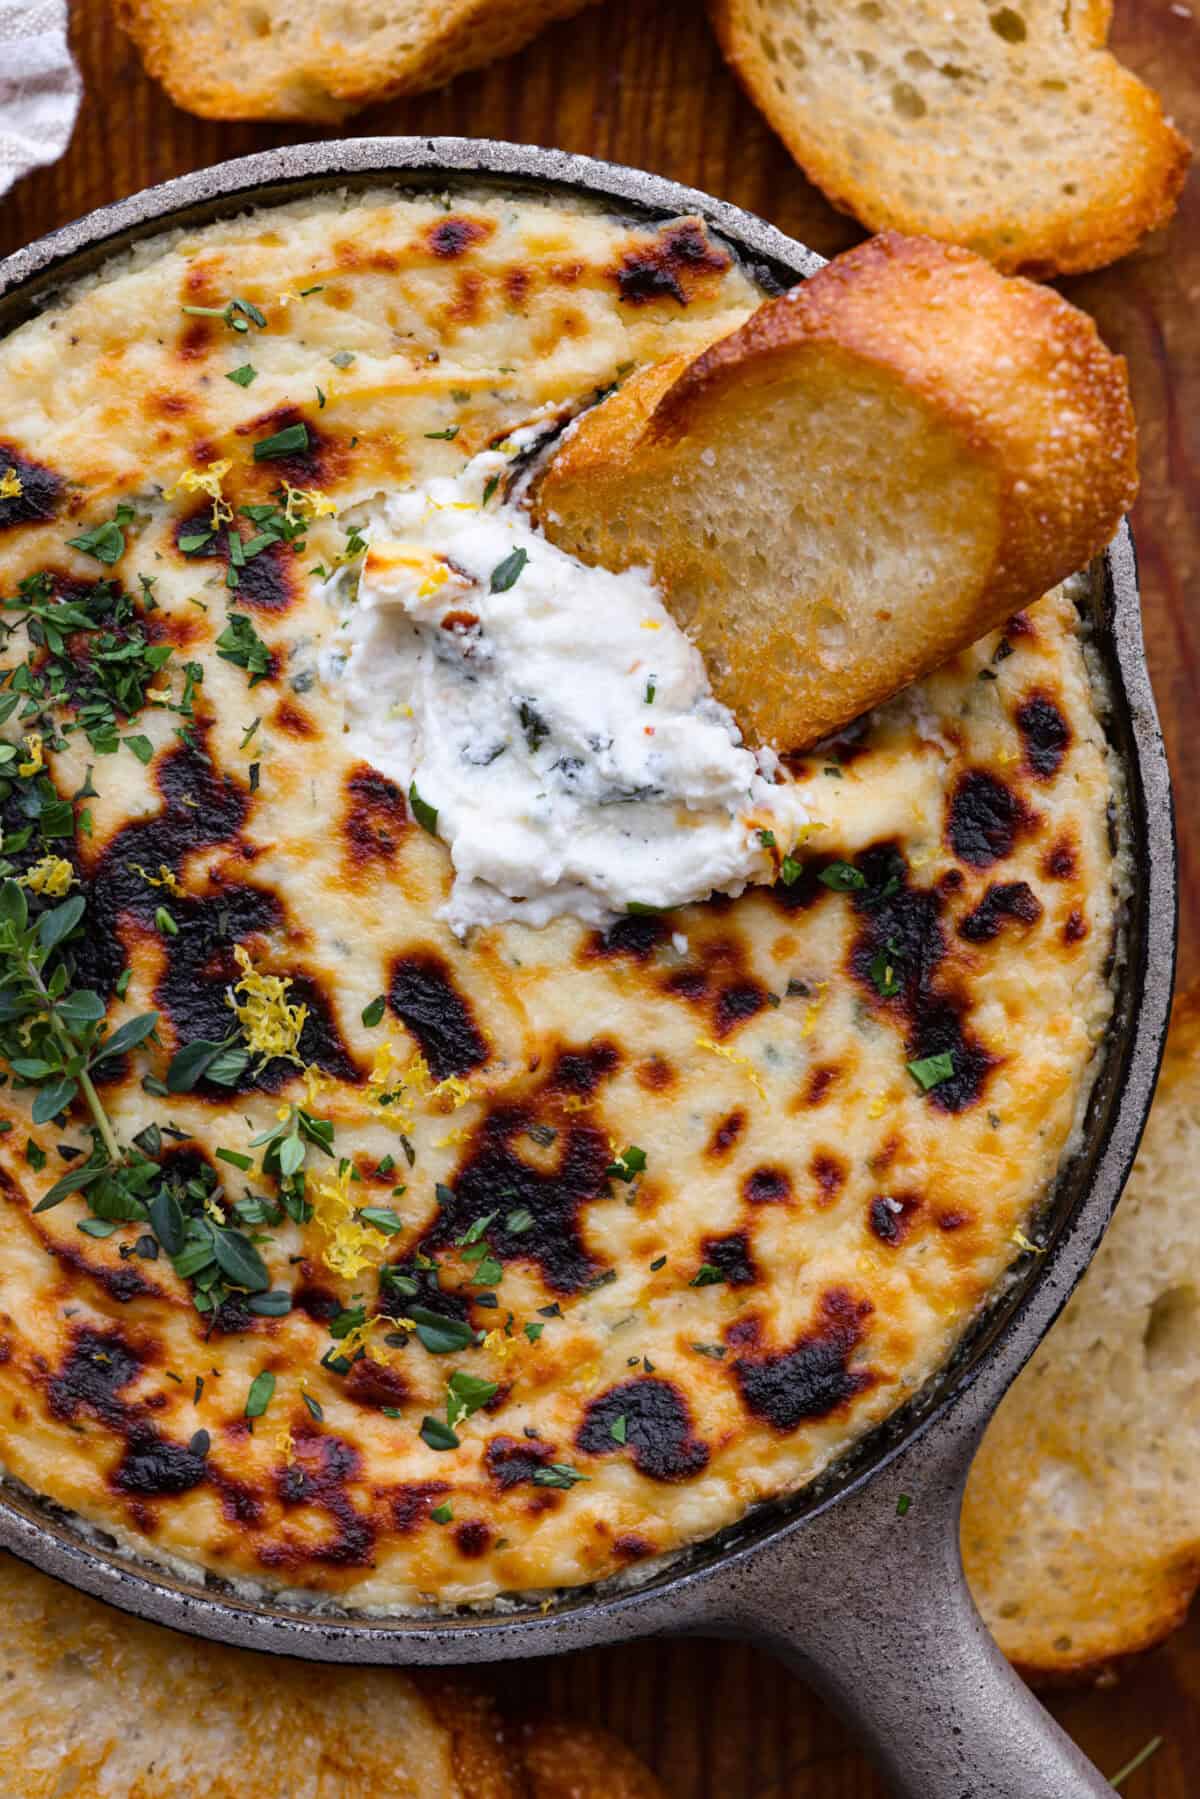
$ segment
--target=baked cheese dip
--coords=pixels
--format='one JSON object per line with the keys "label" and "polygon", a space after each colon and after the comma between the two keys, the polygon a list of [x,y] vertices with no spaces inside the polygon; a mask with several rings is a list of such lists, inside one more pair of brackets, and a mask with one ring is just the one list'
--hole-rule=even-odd
{"label": "baked cheese dip", "polygon": [[799,757],[748,750],[647,578],[582,569],[534,533],[521,506],[521,473],[573,416],[634,369],[728,333],[761,298],[749,275],[697,218],[634,225],[580,204],[465,191],[419,199],[380,193],[299,203],[146,244],[62,296],[0,344],[0,1052],[0,1455],[7,1475],[148,1558],[358,1609],[490,1604],[640,1569],[812,1480],[939,1369],[1030,1233],[1080,1119],[1110,1011],[1119,818],[1075,600],[1061,589],[821,750]]}

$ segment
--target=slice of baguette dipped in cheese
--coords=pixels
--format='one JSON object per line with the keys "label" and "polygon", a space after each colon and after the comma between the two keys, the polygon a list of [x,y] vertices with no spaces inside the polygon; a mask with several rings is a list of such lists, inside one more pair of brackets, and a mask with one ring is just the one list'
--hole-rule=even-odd
{"label": "slice of baguette dipped in cheese", "polygon": [[702,650],[717,697],[732,709],[747,738],[786,750],[810,745],[936,667],[1082,566],[1109,541],[1136,491],[1135,434],[1124,361],[1108,352],[1087,316],[1047,289],[1000,275],[982,258],[932,241],[887,234],[843,255],[698,355],[636,376],[579,420],[533,491],[534,514],[548,537],[589,564],[651,567],[669,609]]}

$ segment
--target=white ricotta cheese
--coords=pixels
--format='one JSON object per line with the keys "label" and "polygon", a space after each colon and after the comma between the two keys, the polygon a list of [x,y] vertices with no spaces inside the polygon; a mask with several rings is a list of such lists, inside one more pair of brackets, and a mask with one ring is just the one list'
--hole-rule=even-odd
{"label": "white ricotta cheese", "polygon": [[773,878],[779,856],[794,847],[809,817],[795,787],[779,778],[776,757],[744,748],[733,716],[713,698],[700,654],[673,621],[646,573],[587,568],[536,533],[523,510],[496,497],[507,458],[491,451],[475,458],[460,475],[372,502],[362,532],[370,544],[358,585],[322,664],[326,677],[340,679],[352,751],[402,784],[418,817],[447,844],[456,876],[444,916],[460,936],[472,926],[513,918],[538,926],[565,912],[599,923],[633,907],[664,908]]}

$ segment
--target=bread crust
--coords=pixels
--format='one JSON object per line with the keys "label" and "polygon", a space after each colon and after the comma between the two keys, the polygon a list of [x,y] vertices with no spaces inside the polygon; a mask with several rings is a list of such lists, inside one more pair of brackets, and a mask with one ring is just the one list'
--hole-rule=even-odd
{"label": "bread crust", "polygon": [[[1108,542],[1136,492],[1136,437],[1124,361],[1104,348],[1092,320],[1046,287],[1002,276],[972,252],[890,232],[847,253],[686,363],[641,374],[583,418],[546,472],[533,504],[548,535],[589,560],[652,564],[672,608],[709,658],[715,688],[749,734],[784,748],[804,748],[945,660],[1076,570]],[[775,669],[778,632],[757,600],[723,577],[721,542],[699,557],[693,520],[671,512],[687,504],[674,473],[714,441],[735,437],[756,389],[785,391],[779,409],[803,410],[807,397],[840,379],[851,394],[865,381],[924,419],[924,440],[943,443],[955,480],[974,470],[974,483],[953,489],[953,504],[970,506],[958,586],[894,601],[865,580],[851,599],[861,617],[847,667]],[[790,546],[771,534],[795,494],[817,483],[833,523],[863,476],[851,458],[830,482],[822,451],[789,450],[780,419],[774,488],[763,497],[762,539],[786,562]],[[797,645],[808,643],[809,616],[828,601],[818,567],[807,590],[801,570],[793,613]],[[740,610],[735,668],[721,672],[731,607]],[[911,497],[922,478],[914,463],[911,481],[898,468],[894,485]],[[638,514],[638,488],[644,484],[654,497]],[[912,453],[896,439],[896,460]]]}
{"label": "bread crust", "polygon": [[[1148,1400],[1155,1376],[1146,1368],[1123,1399],[1123,1434],[1089,1416],[1099,1395],[1080,1386],[1081,1352],[1093,1338],[1112,1343],[1114,1294],[1137,1321],[1145,1303],[1138,1289],[1152,1220],[1138,1211],[1170,1169],[1158,1159],[1178,1132],[1183,1166],[1195,1165],[1189,1141],[1200,1115],[1200,982],[1176,1000],[1154,1107],[1139,1161],[1109,1236],[1065,1315],[1005,1399],[984,1440],[969,1482],[963,1520],[963,1546],[968,1576],[999,1644],[1025,1678],[1042,1687],[1086,1685],[1110,1679],[1127,1661],[1162,1642],[1183,1624],[1200,1583],[1200,1529],[1177,1471],[1168,1467],[1173,1443],[1128,1441],[1133,1413]],[[1076,1517],[1039,1514],[1038,1495],[1052,1492],[1058,1466],[1087,1483],[1088,1510]],[[1169,1205],[1180,1218],[1195,1202],[1189,1191],[1169,1183]],[[1193,1424],[1186,1407],[1171,1411],[1171,1431],[1186,1435]],[[1152,1496],[1144,1513],[1134,1501],[1138,1492]],[[1160,1271],[1163,1283],[1174,1278],[1169,1265]]]}
{"label": "bread crust", "polygon": [[[876,232],[892,228],[960,243],[981,253],[1003,271],[1044,278],[1099,268],[1130,252],[1148,232],[1165,223],[1173,213],[1189,167],[1192,147],[1164,114],[1160,98],[1105,50],[1112,9],[1106,0],[1066,9],[1064,26],[1078,61],[1078,80],[1090,88],[1128,149],[1118,181],[1103,182],[1082,155],[1068,167],[1075,180],[1072,202],[1053,206],[1021,190],[1016,176],[1002,192],[981,173],[982,196],[976,207],[937,205],[935,181],[922,182],[922,201],[915,205],[903,194],[904,173],[911,160],[911,133],[888,135],[889,96],[881,91],[870,122],[870,147],[865,147],[846,109],[813,117],[799,96],[781,93],[774,71],[780,60],[764,47],[764,31],[755,27],[756,0],[706,0],[722,51],[736,77],[807,175],[836,207]],[[973,93],[953,147],[955,157],[970,166],[974,134],[982,128],[986,102]],[[802,21],[774,18],[779,35],[804,40]],[[905,21],[919,50],[921,29],[915,8]],[[991,128],[997,137],[1012,133],[1012,123],[998,115]]]}
{"label": "bread crust", "polygon": [[[278,119],[325,123],[340,121],[369,104],[440,87],[460,73],[516,52],[546,25],[581,11],[587,0],[429,0],[415,35],[397,38],[395,20],[351,43],[338,39],[336,22],[346,10],[317,0],[291,10],[275,0],[258,8],[268,27],[258,40],[249,33],[245,9],[229,0],[209,0],[200,8],[181,0],[115,0],[117,21],[138,46],[148,72],[160,81],[176,104],[200,116],[224,120]],[[271,44],[271,25],[286,20],[292,41],[276,51]]]}

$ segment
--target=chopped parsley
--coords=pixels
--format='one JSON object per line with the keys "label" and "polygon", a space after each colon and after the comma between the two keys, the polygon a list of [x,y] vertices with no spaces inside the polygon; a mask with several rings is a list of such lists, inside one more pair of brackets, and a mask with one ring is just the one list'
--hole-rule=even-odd
{"label": "chopped parsley", "polygon": [[457,437],[460,428],[457,424],[440,431],[424,433],[425,439],[451,441]]}
{"label": "chopped parsley", "polygon": [[823,885],[837,892],[857,891],[867,888],[867,880],[860,870],[845,861],[836,860],[820,871],[818,878]]}
{"label": "chopped parsley", "polygon": [[953,1051],[947,1051],[906,1063],[908,1070],[923,1091],[927,1092],[953,1077],[955,1071]]}
{"label": "chopped parsley", "polygon": [[124,528],[132,522],[134,517],[133,508],[126,504],[119,504],[112,519],[77,537],[68,539],[69,546],[109,566],[115,565],[125,553],[126,543]]}
{"label": "chopped parsley", "polygon": [[267,1410],[275,1391],[276,1379],[274,1373],[264,1370],[257,1375],[250,1386],[245,1403],[244,1416],[250,1420],[262,1416]]}
{"label": "chopped parsley", "polygon": [[606,1169],[607,1176],[629,1183],[633,1181],[637,1175],[643,1172],[647,1165],[647,1156],[645,1151],[636,1145],[629,1145]]}
{"label": "chopped parsley", "polygon": [[211,307],[196,305],[183,305],[180,310],[187,315],[220,318],[231,329],[240,334],[245,334],[252,322],[258,329],[265,329],[268,321],[265,315],[255,304],[234,296],[224,307]]}
{"label": "chopped parsley", "polygon": [[589,1480],[590,1476],[583,1473],[568,1463],[550,1463],[536,1469],[531,1476],[534,1484],[547,1487],[569,1489],[579,1482]]}
{"label": "chopped parsley", "polygon": [[411,811],[417,823],[430,834],[436,836],[438,823],[438,810],[420,797],[414,780],[410,785],[408,798]]}
{"label": "chopped parsley", "polygon": [[374,1028],[383,1020],[386,1004],[386,999],[384,995],[379,995],[364,1008],[361,1014],[361,1018],[363,1025],[369,1028]]}
{"label": "chopped parsley", "polygon": [[902,984],[896,965],[901,953],[897,945],[890,937],[884,947],[873,956],[869,965],[869,973],[880,997],[886,999],[893,997],[900,992]]}
{"label": "chopped parsley", "polygon": [[226,373],[226,379],[243,388],[248,388],[257,377],[257,371],[251,364],[247,363]]}
{"label": "chopped parsley", "polygon": [[688,1283],[692,1288],[725,1283],[726,1277],[722,1271],[711,1263],[702,1263],[696,1273]]}
{"label": "chopped parsley", "polygon": [[273,660],[271,652],[258,634],[251,619],[244,613],[230,612],[229,621],[224,631],[217,637],[215,647],[219,657],[245,670],[249,676],[249,684],[252,688],[270,672]]}
{"label": "chopped parsley", "polygon": [[310,441],[307,425],[301,420],[255,443],[253,449],[254,461],[269,460],[287,456],[308,450]]}

